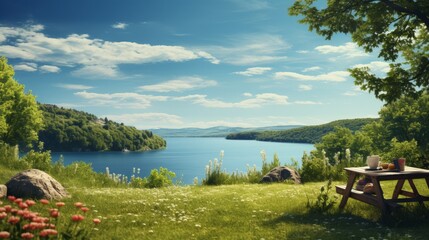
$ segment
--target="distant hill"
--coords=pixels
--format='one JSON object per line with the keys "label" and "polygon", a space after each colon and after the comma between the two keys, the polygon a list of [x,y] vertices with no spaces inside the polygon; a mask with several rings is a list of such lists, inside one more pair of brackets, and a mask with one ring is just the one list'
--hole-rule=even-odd
{"label": "distant hill", "polygon": [[361,129],[365,125],[372,122],[378,120],[374,118],[363,118],[361,119],[355,119],[339,120],[331,122],[326,124],[311,126],[307,126],[285,130],[275,131],[248,131],[237,133],[230,134],[225,138],[232,140],[253,140],[264,141],[281,142],[304,143],[315,143],[319,142],[324,135],[334,130],[335,126],[339,126],[347,128],[353,131],[353,132]]}
{"label": "distant hill", "polygon": [[47,104],[40,104],[39,107],[43,112],[45,128],[39,132],[39,140],[44,142],[44,148],[48,150],[57,151],[120,151],[124,150],[139,151],[164,148],[166,144],[165,140],[158,136],[147,130],[139,130],[133,127],[111,121],[106,118],[104,119],[97,118],[95,115],[80,111],[69,109]]}
{"label": "distant hill", "polygon": [[207,128],[191,128],[171,129],[167,128],[155,129],[150,129],[153,133],[159,135],[163,137],[225,137],[232,133],[237,133],[247,131],[257,131],[278,130],[282,130],[291,129],[299,127],[302,127],[302,125],[288,125],[286,126],[276,126],[268,127],[252,128],[230,127],[222,127],[222,126]]}

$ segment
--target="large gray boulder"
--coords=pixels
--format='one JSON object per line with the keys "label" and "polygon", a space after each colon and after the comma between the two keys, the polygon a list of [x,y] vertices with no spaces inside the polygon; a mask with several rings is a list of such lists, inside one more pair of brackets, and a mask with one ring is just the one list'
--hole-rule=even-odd
{"label": "large gray boulder", "polygon": [[6,185],[0,184],[0,198],[3,198],[7,196],[7,189]]}
{"label": "large gray boulder", "polygon": [[48,199],[60,199],[68,195],[67,193],[62,185],[48,174],[40,170],[36,169],[31,169],[19,173],[13,177],[6,183],[7,189],[7,195],[21,198]]}
{"label": "large gray boulder", "polygon": [[279,166],[274,168],[264,176],[263,177],[260,182],[263,183],[278,182],[282,182],[289,179],[293,181],[297,184],[301,184],[301,178],[298,172],[294,169],[287,167],[283,166]]}

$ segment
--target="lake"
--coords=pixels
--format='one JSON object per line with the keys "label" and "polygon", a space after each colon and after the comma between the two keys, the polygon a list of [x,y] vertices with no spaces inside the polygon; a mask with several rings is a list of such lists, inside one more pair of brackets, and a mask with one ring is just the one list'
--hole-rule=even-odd
{"label": "lake", "polygon": [[313,144],[284,143],[266,142],[247,140],[227,140],[223,138],[165,138],[167,142],[167,148],[163,150],[150,151],[144,152],[53,152],[52,157],[53,161],[57,161],[62,154],[66,165],[76,161],[83,161],[92,164],[92,168],[98,172],[105,172],[108,166],[110,173],[121,174],[129,176],[133,175],[133,168],[141,168],[140,177],[148,176],[151,169],[158,169],[162,166],[176,173],[176,180],[180,180],[185,184],[192,184],[194,177],[198,177],[200,183],[205,176],[205,167],[209,162],[215,158],[219,159],[220,151],[224,150],[223,167],[227,172],[238,171],[246,172],[247,165],[253,166],[255,164],[259,170],[262,164],[260,152],[265,150],[268,162],[272,161],[274,154],[277,153],[282,164],[290,164],[292,157],[300,162],[304,151],[310,152],[313,148]]}

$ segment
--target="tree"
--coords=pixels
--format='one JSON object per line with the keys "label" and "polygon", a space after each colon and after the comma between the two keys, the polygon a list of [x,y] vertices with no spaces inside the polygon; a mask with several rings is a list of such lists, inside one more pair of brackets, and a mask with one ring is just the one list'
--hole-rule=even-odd
{"label": "tree", "polygon": [[416,97],[427,91],[429,87],[429,1],[425,0],[328,0],[325,8],[320,9],[316,6],[316,0],[296,0],[293,6],[289,8],[289,14],[295,16],[301,15],[304,17],[299,22],[309,25],[309,30],[317,33],[329,40],[335,33],[342,33],[351,34],[353,41],[370,53],[375,49],[380,49],[379,57],[391,63],[390,70],[386,76],[381,77],[371,73],[368,67],[350,69],[351,74],[355,79],[355,83],[363,89],[374,93],[376,97],[389,103],[395,101],[404,95]]}
{"label": "tree", "polygon": [[0,57],[0,141],[10,145],[25,144],[30,144],[34,141],[38,141],[38,132],[43,126],[43,118],[42,113],[38,108],[37,102],[31,92],[25,93],[24,86],[18,83],[14,78],[14,71],[12,66],[8,65],[6,57]]}

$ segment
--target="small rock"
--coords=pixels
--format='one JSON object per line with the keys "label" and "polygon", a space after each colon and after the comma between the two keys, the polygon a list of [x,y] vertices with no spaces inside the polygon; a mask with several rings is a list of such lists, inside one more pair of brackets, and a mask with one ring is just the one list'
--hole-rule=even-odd
{"label": "small rock", "polygon": [[48,199],[60,199],[68,195],[67,193],[62,185],[48,174],[40,170],[36,169],[31,169],[19,173],[13,177],[6,183],[7,189],[7,195],[13,196],[21,198]]}
{"label": "small rock", "polygon": [[7,196],[7,189],[6,185],[0,184],[0,198],[3,198]]}
{"label": "small rock", "polygon": [[283,166],[279,166],[274,168],[264,176],[263,177],[260,182],[263,183],[278,182],[282,182],[288,179],[289,179],[293,180],[296,184],[300,184],[301,182],[301,178],[298,172],[294,169],[287,167]]}

